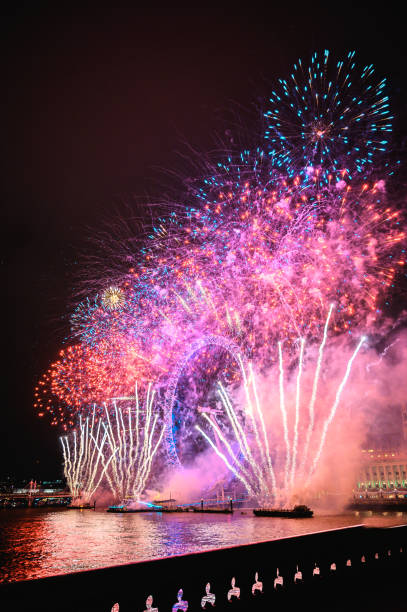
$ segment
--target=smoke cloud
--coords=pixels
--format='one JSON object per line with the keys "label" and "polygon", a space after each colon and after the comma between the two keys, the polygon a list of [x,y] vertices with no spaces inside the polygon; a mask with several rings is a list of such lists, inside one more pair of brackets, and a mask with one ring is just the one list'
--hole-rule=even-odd
{"label": "smoke cloud", "polygon": [[[314,423],[310,437],[307,458],[303,463],[310,418],[309,408],[315,381],[315,375],[319,345],[306,346],[301,378],[296,459],[293,486],[285,500],[290,503],[308,502],[329,510],[339,510],[347,503],[357,480],[363,456],[361,451],[371,439],[378,446],[391,442],[395,444],[403,442],[401,426],[401,407],[407,398],[407,330],[390,335],[388,342],[378,348],[367,340],[355,359],[332,421],[329,426],[320,458],[312,471],[312,465],[320,447],[323,430],[346,372],[347,365],[359,340],[342,337],[328,339],[323,355],[314,408]],[[208,445],[208,450],[200,454],[189,468],[174,472],[168,470],[161,476],[162,490],[184,503],[199,499],[202,494],[228,482],[231,476],[223,461]],[[265,372],[255,374],[257,392],[265,423],[269,447],[278,487],[283,491],[286,460],[286,447],[281,406],[279,365],[277,361]],[[293,454],[296,415],[295,410],[298,379],[298,362],[288,361],[288,351],[282,347],[284,373],[283,380],[284,400],[287,416],[287,426],[291,458]],[[232,406],[243,406],[247,403],[245,392],[242,386],[230,393]],[[253,441],[255,435],[248,433],[248,440]],[[221,444],[221,451],[227,453]]]}

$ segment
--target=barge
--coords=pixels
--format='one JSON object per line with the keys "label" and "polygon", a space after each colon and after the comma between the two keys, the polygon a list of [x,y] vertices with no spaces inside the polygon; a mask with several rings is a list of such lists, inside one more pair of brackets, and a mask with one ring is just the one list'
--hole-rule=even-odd
{"label": "barge", "polygon": [[297,505],[290,509],[261,508],[252,510],[255,516],[266,517],[293,518],[309,518],[313,517],[313,511],[308,507],[304,505]]}
{"label": "barge", "polygon": [[95,510],[96,504],[96,502],[94,502],[94,504],[85,503],[81,504],[71,504],[66,506],[67,509],[77,509],[84,510],[88,509],[91,510]]}

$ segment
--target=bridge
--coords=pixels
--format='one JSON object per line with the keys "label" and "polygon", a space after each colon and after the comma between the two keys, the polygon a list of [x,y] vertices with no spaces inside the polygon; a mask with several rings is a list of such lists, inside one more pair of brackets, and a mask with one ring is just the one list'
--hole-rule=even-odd
{"label": "bridge", "polygon": [[[63,500],[63,499],[70,500],[72,496],[69,492],[62,490],[57,491],[49,490],[35,490],[31,489],[29,490],[18,490],[18,492],[0,493],[0,507],[8,506],[14,504],[31,506],[36,505],[45,505],[45,502],[58,499]],[[42,503],[37,503],[42,500]]]}

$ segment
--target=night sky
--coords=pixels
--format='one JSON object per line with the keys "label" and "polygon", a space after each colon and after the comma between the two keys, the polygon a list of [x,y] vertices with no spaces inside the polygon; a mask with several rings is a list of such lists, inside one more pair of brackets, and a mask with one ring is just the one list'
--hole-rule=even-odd
{"label": "night sky", "polygon": [[234,12],[233,7],[212,13],[204,3],[196,13],[165,9],[147,13],[135,9],[103,8],[98,4],[88,8],[23,2],[1,14],[2,104],[2,202],[1,241],[3,366],[1,407],[0,476],[10,473],[19,477],[52,478],[61,474],[61,461],[57,430],[37,417],[32,406],[33,389],[41,374],[55,358],[69,329],[68,316],[74,300],[78,267],[82,266],[80,253],[89,249],[89,238],[123,201],[131,204],[134,198],[155,201],[161,199],[163,181],[157,168],[170,170],[180,165],[179,151],[185,151],[186,143],[203,152],[213,148],[215,133],[223,137],[226,126],[222,119],[230,105],[250,110],[277,77],[285,76],[298,56],[308,60],[313,51],[328,48],[336,54],[355,49],[361,62],[374,63],[380,76],[389,77],[393,106],[399,118],[395,126],[399,141],[405,140],[407,120],[406,51],[405,25],[393,2],[376,14],[372,3],[355,13],[355,3],[309,3],[298,13],[290,2],[286,11],[271,2],[268,11],[247,3],[248,11]]}

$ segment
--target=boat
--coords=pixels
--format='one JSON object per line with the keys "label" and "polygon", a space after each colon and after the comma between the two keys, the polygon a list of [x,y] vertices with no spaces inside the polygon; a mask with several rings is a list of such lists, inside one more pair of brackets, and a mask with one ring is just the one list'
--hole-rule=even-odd
{"label": "boat", "polygon": [[95,501],[94,504],[85,503],[81,504],[71,504],[66,506],[66,508],[71,509],[78,509],[82,510],[86,509],[95,510]]}
{"label": "boat", "polygon": [[313,517],[313,512],[310,508],[305,505],[297,505],[290,509],[261,508],[252,510],[255,516],[266,517],[294,518],[309,518]]}

